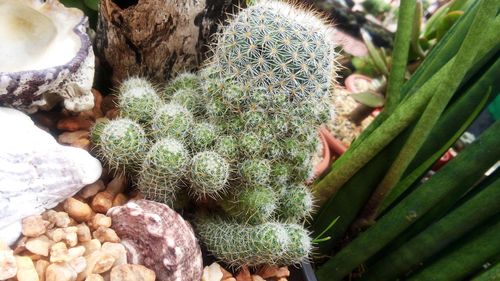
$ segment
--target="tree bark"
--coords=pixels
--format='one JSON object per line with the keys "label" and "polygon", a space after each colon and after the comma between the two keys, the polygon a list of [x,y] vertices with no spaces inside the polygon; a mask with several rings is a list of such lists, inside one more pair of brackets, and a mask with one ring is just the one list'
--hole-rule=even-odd
{"label": "tree bark", "polygon": [[239,0],[101,0],[100,5],[96,39],[96,47],[101,65],[112,72],[112,83],[116,85],[129,76],[136,75],[147,77],[158,83],[165,82],[179,72],[195,70],[199,67],[209,49],[210,37],[217,29],[217,24],[223,21],[227,12],[234,12]]}

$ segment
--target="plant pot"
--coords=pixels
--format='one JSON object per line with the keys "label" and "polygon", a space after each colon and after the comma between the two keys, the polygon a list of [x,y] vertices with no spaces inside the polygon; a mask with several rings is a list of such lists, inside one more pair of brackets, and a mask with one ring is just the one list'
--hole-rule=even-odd
{"label": "plant pot", "polygon": [[315,179],[319,177],[327,170],[331,163],[331,154],[328,142],[327,142],[326,138],[322,132],[321,128],[318,133],[319,133],[319,137],[322,144],[323,149],[322,154],[322,160],[315,166],[313,179]]}
{"label": "plant pot", "polygon": [[326,142],[330,151],[331,155],[332,155],[337,158],[343,154],[347,150],[347,146],[342,143],[341,141],[334,137],[332,133],[324,126],[323,125],[320,129],[320,134],[322,135]]}
{"label": "plant pot", "polygon": [[373,79],[367,76],[359,74],[351,74],[346,78],[344,83],[347,90],[352,93],[357,93],[366,91],[371,90],[371,84],[373,80]]}

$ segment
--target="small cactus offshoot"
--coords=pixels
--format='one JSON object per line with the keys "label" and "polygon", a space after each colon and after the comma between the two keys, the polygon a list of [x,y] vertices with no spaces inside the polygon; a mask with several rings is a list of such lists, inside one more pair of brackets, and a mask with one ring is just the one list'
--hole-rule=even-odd
{"label": "small cactus offshoot", "polygon": [[193,117],[190,111],[184,107],[178,104],[174,103],[170,103],[163,106],[157,110],[154,116],[151,124],[153,135],[157,139],[165,137],[172,137],[182,139],[188,135],[189,131],[193,124]]}
{"label": "small cactus offshoot", "polygon": [[279,205],[277,209],[277,217],[279,221],[290,223],[299,223],[308,217],[309,217],[312,212],[313,208],[313,197],[311,193],[306,186],[301,184],[297,185],[286,186],[280,190],[279,200]]}
{"label": "small cactus offshoot", "polygon": [[300,225],[269,222],[255,225],[246,225],[215,218],[208,219],[203,218],[194,223],[201,238],[204,242],[209,250],[213,253],[220,259],[232,266],[239,266],[243,265],[252,266],[256,266],[264,264],[292,264],[301,262],[306,260],[312,248],[312,243],[307,231]]}
{"label": "small cactus offshoot", "polygon": [[134,77],[128,79],[123,82],[119,89],[118,102],[118,106],[120,109],[121,116],[128,118],[143,124],[149,124],[155,112],[162,104],[161,100],[152,84],[143,78]]}
{"label": "small cactus offshoot", "polygon": [[246,224],[246,223],[255,224],[263,223],[269,221],[273,215],[277,205],[277,197],[274,190],[266,186],[250,186],[252,187],[243,188],[237,191],[220,202],[221,207],[225,210],[227,214],[239,222]]}
{"label": "small cactus offshoot", "polygon": [[192,192],[199,197],[219,197],[226,189],[229,176],[229,165],[225,159],[214,151],[205,151],[197,154],[192,158],[189,179],[190,177]]}
{"label": "small cactus offshoot", "polygon": [[[121,118],[120,119],[112,120],[104,124],[94,127],[94,134],[99,142],[94,143],[100,156],[109,167],[116,172],[136,172],[137,168],[140,164],[147,149],[148,143],[145,132],[139,124],[129,119]],[[97,138],[97,134],[101,136]],[[99,134],[97,130],[101,131]]]}

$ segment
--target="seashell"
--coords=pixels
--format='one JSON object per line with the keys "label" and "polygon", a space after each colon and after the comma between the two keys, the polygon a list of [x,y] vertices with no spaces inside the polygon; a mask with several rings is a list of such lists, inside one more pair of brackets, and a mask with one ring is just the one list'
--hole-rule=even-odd
{"label": "seashell", "polygon": [[61,101],[66,109],[73,111],[83,111],[92,109],[94,104],[91,88],[93,80],[95,59],[91,42],[86,32],[88,21],[81,10],[73,8],[67,8],[56,0],[0,0],[0,105],[8,105],[32,113],[40,109],[49,109]]}
{"label": "seashell", "polygon": [[19,224],[22,218],[41,213],[45,210],[54,207],[60,202],[73,195],[86,185],[98,180],[102,172],[102,168],[100,162],[83,149],[60,145],[50,134],[36,127],[29,117],[18,110],[0,107],[0,131],[2,136],[0,140],[0,239],[10,244],[16,240],[19,234]]}
{"label": "seashell", "polygon": [[203,265],[201,250],[191,225],[177,213],[164,204],[152,201],[140,199],[130,201],[125,205],[111,208],[106,214],[112,218],[112,228],[121,239],[122,244],[128,252],[127,257],[128,262],[134,264],[141,264],[155,271],[158,280],[167,281],[181,280],[186,281],[197,281],[201,280]]}

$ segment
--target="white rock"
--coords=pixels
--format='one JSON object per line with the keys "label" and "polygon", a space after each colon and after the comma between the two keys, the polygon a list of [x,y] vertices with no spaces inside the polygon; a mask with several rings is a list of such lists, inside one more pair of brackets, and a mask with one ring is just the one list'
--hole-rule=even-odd
{"label": "white rock", "polygon": [[32,215],[39,214],[46,210],[54,207],[60,202],[72,196],[85,186],[96,181],[101,175],[102,169],[100,162],[83,149],[59,145],[51,135],[35,126],[32,120],[26,115],[18,110],[0,107],[0,131],[3,135],[0,139],[0,239],[12,244],[19,236],[20,232],[18,225],[22,218]]}

